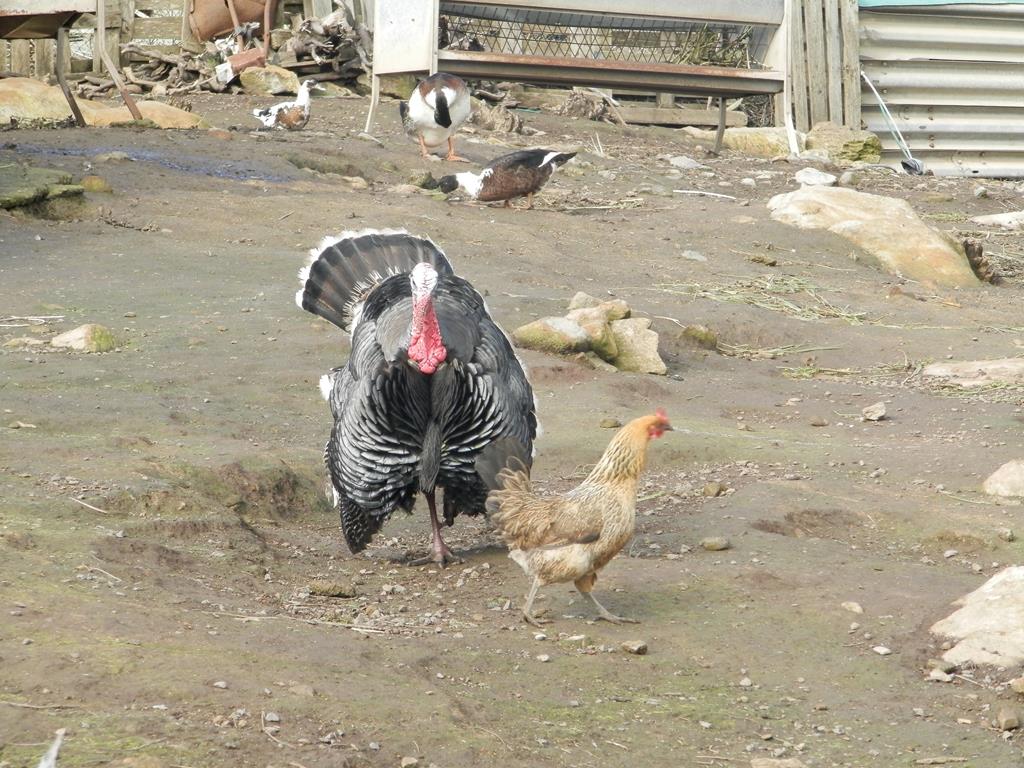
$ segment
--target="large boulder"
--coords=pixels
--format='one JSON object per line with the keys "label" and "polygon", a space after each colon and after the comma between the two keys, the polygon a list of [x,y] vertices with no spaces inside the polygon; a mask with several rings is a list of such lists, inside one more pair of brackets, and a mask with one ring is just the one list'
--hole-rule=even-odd
{"label": "large boulder", "polygon": [[1024,460],[1012,460],[1004,464],[984,481],[983,490],[990,495],[1006,497],[1024,497]]}
{"label": "large boulder", "polygon": [[1012,668],[1024,663],[1024,566],[1014,566],[1003,569],[979,588],[957,601],[960,609],[931,627],[932,633],[957,640],[957,644],[943,655],[944,660],[957,664],[985,664],[1005,668]]}
{"label": "large boulder", "polygon": [[241,72],[239,76],[241,84],[247,95],[266,96],[284,94],[297,94],[300,85],[297,75],[292,71],[273,65],[268,65],[264,67],[251,67]]}
{"label": "large boulder", "polygon": [[880,163],[882,147],[878,136],[868,131],[851,129],[828,122],[822,122],[814,125],[806,137],[806,149],[811,150],[824,150],[833,164],[844,166],[859,162],[866,163]]}
{"label": "large boulder", "polygon": [[651,322],[650,318],[631,318],[612,321],[610,325],[618,352],[613,364],[621,371],[657,374],[662,375],[667,374],[667,368],[658,352],[658,334],[650,329]]}
{"label": "large boulder", "polygon": [[[725,129],[723,137],[723,147],[754,157],[770,158],[790,155],[790,148],[786,129],[781,127],[737,127]],[[716,133],[687,126],[683,131],[693,137],[713,144]],[[798,150],[804,150],[804,135],[797,132]]]}
{"label": "large boulder", "polygon": [[[0,126],[13,120],[29,123],[36,121],[57,121],[71,118],[70,108],[60,89],[29,78],[0,78]],[[161,128],[194,128],[202,125],[202,119],[196,115],[160,102],[136,101],[144,119]],[[80,98],[77,102],[87,125],[103,127],[134,121],[126,106],[114,107],[105,106]]]}
{"label": "large boulder", "polygon": [[872,256],[882,268],[891,273],[930,285],[948,287],[977,287],[980,283],[971,268],[961,244],[925,224],[905,200],[859,192],[850,188],[807,186],[793,192],[777,195],[767,203],[773,219],[804,229],[825,229],[849,240]]}
{"label": "large boulder", "polygon": [[511,335],[517,346],[555,354],[565,354],[586,351],[590,348],[590,338],[586,331],[575,321],[565,317],[546,317],[515,329]]}

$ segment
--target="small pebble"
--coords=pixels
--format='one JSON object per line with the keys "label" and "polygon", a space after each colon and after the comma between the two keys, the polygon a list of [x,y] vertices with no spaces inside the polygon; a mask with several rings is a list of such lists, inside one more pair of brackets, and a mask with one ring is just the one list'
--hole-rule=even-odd
{"label": "small pebble", "polygon": [[548,654],[540,654],[535,657],[537,661],[542,663],[546,663],[551,660],[551,656]]}
{"label": "small pebble", "polygon": [[264,717],[265,722],[276,723],[282,722],[280,716],[275,712],[267,712]]}
{"label": "small pebble", "polygon": [[419,760],[415,757],[408,756],[402,758],[400,762],[400,768],[416,768],[419,764]]}
{"label": "small pebble", "polygon": [[892,655],[892,650],[887,647],[883,645],[878,645],[871,648],[877,654],[883,656]]}
{"label": "small pebble", "polygon": [[217,681],[212,684],[214,688],[223,689],[227,689],[229,684],[225,681]]}

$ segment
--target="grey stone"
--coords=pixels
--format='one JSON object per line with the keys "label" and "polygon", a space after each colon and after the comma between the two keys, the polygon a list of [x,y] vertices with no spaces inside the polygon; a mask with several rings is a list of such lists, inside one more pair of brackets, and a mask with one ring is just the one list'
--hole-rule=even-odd
{"label": "grey stone", "polygon": [[635,655],[646,655],[648,651],[648,644],[643,640],[629,640],[621,642],[620,646],[625,652]]}
{"label": "grey stone", "polygon": [[241,84],[245,92],[250,95],[267,96],[285,94],[297,94],[300,85],[297,75],[289,70],[272,65],[264,67],[252,67],[243,71],[239,76]]}
{"label": "grey stone", "polygon": [[570,301],[568,308],[570,311],[580,309],[597,307],[602,303],[601,300],[584,292],[580,291],[575,294]]}
{"label": "grey stone", "polygon": [[546,317],[515,329],[511,335],[517,346],[555,354],[565,354],[589,350],[590,339],[586,331],[576,322],[564,317]]}
{"label": "grey stone", "polygon": [[814,125],[805,138],[807,150],[824,150],[830,161],[841,165],[859,162],[868,163],[876,163],[880,161],[882,147],[878,136],[868,131],[851,129],[828,122],[822,122]]}
{"label": "grey stone", "polygon": [[723,551],[731,548],[731,544],[728,538],[721,536],[714,536],[710,537],[706,537],[700,541],[700,546],[707,551]]}
{"label": "grey stone", "polygon": [[618,354],[613,363],[619,370],[631,372],[649,373],[663,375],[667,373],[667,367],[658,352],[658,334],[650,329],[651,320],[647,318],[631,318],[613,321],[610,325],[617,348]]}
{"label": "grey stone", "polygon": [[608,320],[608,313],[600,306],[571,310],[566,317],[576,323],[585,331],[588,337],[590,349],[604,360],[610,362],[615,360],[618,355],[618,348]]}

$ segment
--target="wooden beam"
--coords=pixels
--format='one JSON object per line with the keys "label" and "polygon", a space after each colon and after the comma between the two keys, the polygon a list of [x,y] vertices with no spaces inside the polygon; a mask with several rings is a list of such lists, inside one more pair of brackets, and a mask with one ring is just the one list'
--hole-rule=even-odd
{"label": "wooden beam", "polygon": [[57,40],[55,48],[55,60],[54,65],[56,77],[78,126],[85,127],[86,122],[71,90],[66,79],[66,71],[69,65],[70,49],[68,41],[68,28],[62,25],[57,31]]}
{"label": "wooden beam", "polygon": [[[631,124],[647,124],[673,126],[717,126],[719,121],[719,111],[696,108],[666,108],[654,106],[640,106],[620,105],[618,109],[625,121]],[[745,113],[736,111],[726,111],[726,125],[730,127],[741,127],[747,125],[747,117]]]}

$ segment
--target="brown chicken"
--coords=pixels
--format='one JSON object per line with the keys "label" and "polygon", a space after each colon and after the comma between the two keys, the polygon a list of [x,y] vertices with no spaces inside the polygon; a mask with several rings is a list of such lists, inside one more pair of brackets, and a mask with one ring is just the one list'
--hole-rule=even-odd
{"label": "brown chicken", "polygon": [[573,581],[576,587],[596,608],[599,618],[615,623],[636,622],[611,613],[598,602],[592,592],[598,573],[625,545],[634,534],[636,497],[639,478],[644,468],[649,441],[672,429],[664,410],[656,413],[638,418],[625,425],[614,437],[590,475],[576,488],[562,495],[544,497],[534,494],[525,465],[513,468],[517,455],[507,444],[499,445],[488,455],[482,456],[479,463],[500,460],[495,454],[501,451],[500,464],[505,467],[496,475],[498,488],[489,492],[486,508],[510,549],[509,556],[534,578],[523,609],[524,620],[536,626],[541,623],[532,613],[532,605],[540,586]]}

